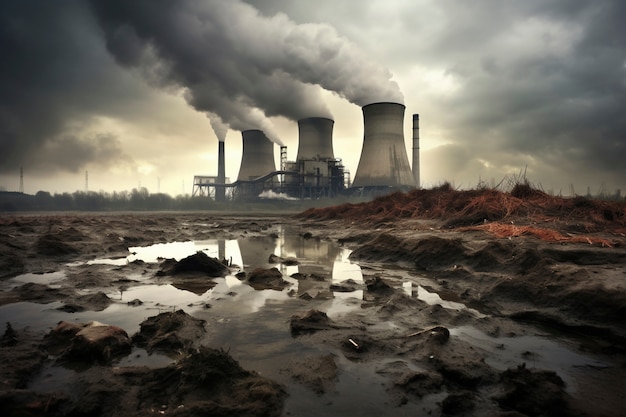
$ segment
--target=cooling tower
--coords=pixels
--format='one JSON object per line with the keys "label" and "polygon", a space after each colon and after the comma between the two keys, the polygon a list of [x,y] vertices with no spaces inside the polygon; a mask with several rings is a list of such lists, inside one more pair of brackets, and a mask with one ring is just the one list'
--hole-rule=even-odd
{"label": "cooling tower", "polygon": [[238,180],[252,180],[270,173],[276,171],[274,156],[273,144],[261,130],[247,130],[242,132],[243,144],[243,153],[238,178]]}
{"label": "cooling tower", "polygon": [[319,160],[334,159],[332,141],[332,137],[334,121],[328,118],[316,117],[311,117],[298,120],[299,138],[299,144],[297,157],[297,161],[317,159]]}
{"label": "cooling tower", "polygon": [[401,104],[388,102],[368,104],[362,108],[364,121],[364,135],[362,151],[352,187],[414,187],[415,183],[406,152],[403,130],[403,125],[405,106]]}

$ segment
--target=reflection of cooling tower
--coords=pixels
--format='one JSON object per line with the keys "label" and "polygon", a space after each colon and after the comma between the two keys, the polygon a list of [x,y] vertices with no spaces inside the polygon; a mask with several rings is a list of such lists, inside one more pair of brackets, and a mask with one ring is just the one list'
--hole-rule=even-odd
{"label": "reflection of cooling tower", "polygon": [[404,141],[403,124],[405,106],[397,103],[384,102],[366,105],[362,108],[364,121],[364,135],[362,151],[352,187],[401,186],[416,186],[408,159]]}
{"label": "reflection of cooling tower", "polygon": [[299,138],[299,144],[297,157],[297,161],[316,159],[334,159],[332,141],[332,137],[334,121],[328,118],[316,117],[312,117],[298,120]]}
{"label": "reflection of cooling tower", "polygon": [[274,156],[273,144],[261,130],[247,130],[242,132],[243,144],[243,153],[238,178],[238,180],[249,180],[257,178],[276,171]]}

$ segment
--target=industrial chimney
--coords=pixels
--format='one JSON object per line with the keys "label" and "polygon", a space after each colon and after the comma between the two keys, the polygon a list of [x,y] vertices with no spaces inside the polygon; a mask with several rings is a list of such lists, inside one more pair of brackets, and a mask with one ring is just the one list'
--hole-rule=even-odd
{"label": "industrial chimney", "polygon": [[412,160],[412,171],[415,184],[416,188],[420,188],[420,166],[419,143],[419,114],[413,114],[413,137]]}
{"label": "industrial chimney", "polygon": [[352,187],[415,187],[415,182],[408,159],[404,141],[403,124],[405,106],[398,103],[382,102],[367,105],[362,108],[364,121],[364,135],[362,151]]}
{"label": "industrial chimney", "polygon": [[216,195],[215,196],[216,201],[225,201],[225,189],[224,185],[226,180],[225,175],[225,145],[224,141],[218,140],[218,161],[217,186],[215,190]]}
{"label": "industrial chimney", "polygon": [[299,138],[299,144],[297,157],[297,161],[309,160],[316,159],[320,160],[333,159],[334,157],[332,142],[332,138],[334,121],[330,119],[321,117],[311,117],[298,120]]}
{"label": "industrial chimney", "polygon": [[245,181],[255,179],[270,173],[276,171],[273,148],[273,144],[261,130],[247,130],[242,132],[243,146],[243,153],[238,178],[239,181],[244,180]]}

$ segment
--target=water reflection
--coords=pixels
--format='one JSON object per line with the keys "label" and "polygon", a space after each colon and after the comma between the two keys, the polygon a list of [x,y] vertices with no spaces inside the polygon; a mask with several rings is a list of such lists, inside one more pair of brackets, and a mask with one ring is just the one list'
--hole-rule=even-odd
{"label": "water reflection", "polygon": [[[256,268],[277,268],[292,285],[289,289],[294,291],[299,296],[307,295],[313,298],[363,298],[363,290],[349,292],[334,292],[330,290],[330,285],[350,280],[356,283],[363,283],[363,276],[359,265],[351,262],[349,258],[350,251],[339,246],[334,242],[315,239],[306,239],[296,234],[281,230],[277,236],[259,236],[236,240],[219,239],[183,242],[161,243],[144,247],[129,247],[131,254],[125,258],[117,260],[103,259],[90,261],[90,263],[107,263],[118,265],[139,260],[152,263],[164,258],[182,259],[199,251],[206,253],[210,257],[226,260],[233,266],[233,274],[242,271],[250,272]],[[223,283],[218,279],[216,288],[206,292],[221,292],[224,285],[229,289],[242,284],[234,275],[228,275]],[[293,258],[298,261],[297,265],[287,265],[283,263],[270,263],[269,258],[272,254],[284,259]],[[300,280],[290,277],[300,274]]]}
{"label": "water reflection", "polygon": [[61,288],[61,282],[67,278],[65,272],[59,271],[54,272],[40,273],[28,273],[17,276],[6,281],[10,289],[21,285],[27,283],[33,283],[47,285],[52,288]]}

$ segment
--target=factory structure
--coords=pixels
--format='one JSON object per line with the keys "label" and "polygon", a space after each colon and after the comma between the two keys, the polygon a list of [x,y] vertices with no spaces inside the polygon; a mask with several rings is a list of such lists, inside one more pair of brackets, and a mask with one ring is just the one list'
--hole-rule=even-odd
{"label": "factory structure", "polygon": [[274,153],[274,143],[260,130],[246,130],[242,132],[243,150],[237,181],[231,182],[225,175],[224,141],[218,141],[218,163],[217,176],[194,176],[192,196],[207,196],[217,201],[236,200],[252,200],[274,195],[298,199],[334,198],[343,195],[375,196],[398,190],[404,191],[418,187],[420,183],[419,142],[419,115],[413,114],[412,169],[406,151],[403,126],[405,111],[405,105],[389,102],[379,102],[362,107],[364,128],[363,145],[357,169],[352,182],[348,168],[333,153],[333,120],[321,117],[311,117],[298,120],[298,153],[295,161],[287,161],[287,146],[280,146],[280,163],[277,171]]}

